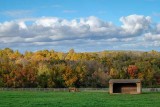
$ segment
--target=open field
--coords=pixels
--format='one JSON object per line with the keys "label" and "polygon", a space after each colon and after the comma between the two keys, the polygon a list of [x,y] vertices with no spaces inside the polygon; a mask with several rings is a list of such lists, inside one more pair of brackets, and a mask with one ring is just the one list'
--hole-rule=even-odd
{"label": "open field", "polygon": [[145,93],[138,95],[119,94],[115,95],[111,95],[105,92],[78,92],[74,93],[64,92],[46,92],[38,91],[40,92],[28,91],[0,91],[0,107],[99,107],[97,106],[102,107],[159,107],[160,105],[160,94],[159,92],[151,93]]}

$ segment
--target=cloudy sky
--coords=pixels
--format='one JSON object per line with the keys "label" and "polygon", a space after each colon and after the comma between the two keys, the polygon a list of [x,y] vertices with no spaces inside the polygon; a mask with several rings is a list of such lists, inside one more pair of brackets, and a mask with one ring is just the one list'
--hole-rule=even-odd
{"label": "cloudy sky", "polygon": [[73,48],[78,52],[86,52],[108,50],[135,50],[146,51],[155,50],[160,51],[160,0],[0,0],[0,49],[8,47],[23,52],[27,50],[32,51],[40,50],[45,49],[53,49],[57,51],[61,51],[65,52],[72,48]]}

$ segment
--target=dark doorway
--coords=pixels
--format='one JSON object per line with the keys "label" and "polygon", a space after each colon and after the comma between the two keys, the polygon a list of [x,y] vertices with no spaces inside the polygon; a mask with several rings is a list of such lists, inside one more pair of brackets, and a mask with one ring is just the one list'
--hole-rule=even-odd
{"label": "dark doorway", "polygon": [[137,91],[137,87],[136,83],[114,83],[113,86],[113,93],[136,93]]}

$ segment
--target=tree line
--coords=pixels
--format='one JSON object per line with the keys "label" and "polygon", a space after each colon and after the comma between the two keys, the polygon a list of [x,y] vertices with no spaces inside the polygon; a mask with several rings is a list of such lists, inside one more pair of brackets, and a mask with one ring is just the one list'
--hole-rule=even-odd
{"label": "tree line", "polygon": [[160,53],[153,50],[149,52],[123,51],[110,51],[94,52],[90,52],[76,53],[73,48],[67,52],[57,52],[53,50],[41,50],[34,52],[27,51],[23,54],[16,50],[15,51],[9,48],[5,48],[0,50],[0,87],[13,88],[30,88],[28,87],[37,88],[53,88],[76,87],[97,87],[99,88],[104,87],[108,87],[108,83],[109,79],[141,79],[142,83],[144,87],[160,87]]}

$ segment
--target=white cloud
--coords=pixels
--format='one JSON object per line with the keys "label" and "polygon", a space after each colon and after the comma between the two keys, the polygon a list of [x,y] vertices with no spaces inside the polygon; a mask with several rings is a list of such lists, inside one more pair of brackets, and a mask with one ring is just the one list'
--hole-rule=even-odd
{"label": "white cloud", "polygon": [[160,43],[160,34],[156,34],[148,33],[144,35],[144,39],[150,41],[159,41]]}
{"label": "white cloud", "polygon": [[156,32],[160,34],[160,24],[157,24],[156,28]]}
{"label": "white cloud", "polygon": [[27,17],[25,16],[29,16],[34,12],[31,10],[7,10],[9,11],[5,11],[1,12],[1,14],[11,17],[18,18]]}
{"label": "white cloud", "polygon": [[132,15],[125,17],[121,17],[120,20],[123,24],[122,27],[123,30],[124,28],[124,32],[122,33],[127,34],[132,34],[130,35],[140,34],[144,32],[144,31],[148,31],[151,24],[151,17],[148,16],[146,17],[142,15]]}
{"label": "white cloud", "polygon": [[59,19],[54,17],[50,18],[48,18],[42,17],[44,18],[37,19],[34,24],[38,26],[49,27],[53,26],[57,26],[59,23]]}
{"label": "white cloud", "polygon": [[[8,21],[1,23],[0,24],[0,43],[1,47],[5,47],[6,45],[4,44],[11,44],[15,43],[16,45],[23,46],[28,46],[32,45],[37,46],[53,46],[70,47],[74,45],[76,47],[82,47],[80,46],[88,47],[92,47],[92,46],[104,48],[110,48],[127,46],[127,43],[129,47],[135,46],[132,48],[139,47],[143,47],[142,43],[145,44],[148,42],[152,44],[152,46],[159,46],[160,36],[160,24],[155,24],[153,27],[151,19],[149,16],[135,15],[131,15],[126,17],[121,17],[120,20],[123,24],[121,26],[117,26],[112,23],[113,22],[108,22],[100,19],[94,16],[86,17],[88,18],[73,19],[71,20],[63,19],[55,17],[43,17],[39,18],[23,19],[12,21]],[[132,44],[137,43],[137,46]],[[29,24],[26,23],[29,22],[33,22]]]}
{"label": "white cloud", "polygon": [[3,43],[8,43],[6,44],[11,43],[23,42],[25,40],[23,38],[19,37],[10,37],[12,38],[8,37],[1,37],[0,42]]}
{"label": "white cloud", "polygon": [[154,46],[159,47],[160,45],[160,41],[154,41]]}
{"label": "white cloud", "polygon": [[77,11],[75,10],[63,10],[63,13],[77,13]]}
{"label": "white cloud", "polygon": [[20,29],[27,29],[27,27],[25,23],[23,22],[19,22],[18,24]]}
{"label": "white cloud", "polygon": [[121,39],[121,41],[126,42],[134,41],[134,38],[125,38]]}
{"label": "white cloud", "polygon": [[119,40],[116,38],[110,38],[112,39],[107,39],[107,42],[117,42]]}
{"label": "white cloud", "polygon": [[7,21],[3,23],[0,23],[0,37],[3,36],[16,36],[14,35],[18,33],[19,25],[17,23],[13,22],[14,21],[8,22]]}

